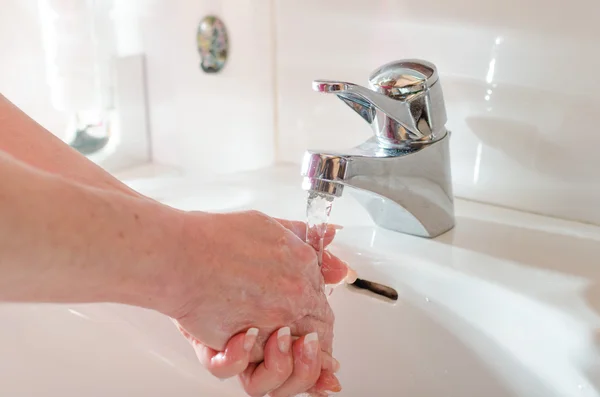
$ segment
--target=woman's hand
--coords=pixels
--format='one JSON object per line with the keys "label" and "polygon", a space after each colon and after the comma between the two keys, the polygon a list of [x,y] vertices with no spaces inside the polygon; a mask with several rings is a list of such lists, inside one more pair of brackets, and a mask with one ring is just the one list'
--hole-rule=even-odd
{"label": "woman's hand", "polygon": [[[325,391],[337,392],[341,390],[340,384],[334,374],[339,368],[339,363],[328,353],[321,350],[319,360],[310,359],[310,355],[305,354],[305,344],[296,336],[290,336],[290,340],[295,340],[293,350],[286,350],[289,327],[284,327],[273,333],[267,342],[264,363],[250,363],[250,353],[243,349],[245,340],[252,341],[252,332],[236,335],[229,341],[225,350],[218,352],[203,345],[180,327],[181,332],[192,344],[201,363],[215,376],[223,379],[238,375],[245,390],[251,396],[268,394],[274,397],[293,395],[307,391],[316,396]],[[326,251],[324,255],[321,270],[326,284],[337,284],[353,273],[343,261]],[[277,219],[278,222],[304,240],[306,233],[306,224],[302,222]],[[337,227],[329,224],[324,239],[324,247],[328,246],[333,240]],[[269,348],[275,346],[276,339],[279,349]],[[308,339],[311,344],[319,341],[310,341],[314,336]]]}
{"label": "woman's hand", "polygon": [[269,336],[281,327],[289,326],[293,335],[302,336],[316,331],[322,349],[331,353],[334,317],[323,291],[323,279],[314,250],[295,234],[276,220],[257,211],[223,214],[185,213],[185,224],[178,257],[171,270],[179,276],[178,297],[169,315],[188,333],[205,346],[216,351],[223,351],[228,341],[232,336],[256,327],[259,331],[251,351],[250,362],[260,362],[263,358],[263,349]]}
{"label": "woman's hand", "polygon": [[[330,352],[333,317],[320,288],[315,285],[320,276],[315,273],[316,256],[299,247],[298,241],[274,225],[271,218],[255,213],[221,215],[187,214],[178,260],[172,260],[171,237],[177,234],[179,217],[131,189],[49,133],[0,95],[0,117],[3,123],[0,133],[0,150],[35,169],[60,177],[52,178],[29,171],[14,179],[35,190],[35,194],[16,193],[15,205],[7,205],[11,217],[20,219],[14,227],[4,221],[9,236],[18,240],[19,244],[10,245],[10,238],[1,239],[13,250],[0,250],[5,255],[18,255],[22,262],[11,260],[3,264],[10,268],[2,273],[5,284],[11,287],[11,270],[19,281],[18,294],[8,288],[4,292],[4,299],[22,301],[84,302],[113,301],[154,309],[177,319],[209,347],[201,346],[209,355],[209,369],[222,358],[226,364],[228,359],[235,363],[238,359],[233,353],[242,351],[246,361],[260,362],[265,341],[267,354],[263,364],[249,366],[243,376],[247,389],[267,384],[266,370],[277,368],[286,355],[276,355],[268,330],[277,330],[277,343],[287,333],[284,320],[292,317],[290,334],[301,336],[316,331],[320,348]],[[327,254],[322,269],[326,281],[346,274],[345,264]],[[299,339],[290,335],[294,361],[303,356],[304,346],[315,345],[315,337]],[[302,222],[279,221],[303,240],[306,228]],[[320,352],[322,374],[334,367],[329,355]],[[260,310],[261,288],[266,299],[276,299],[263,314]],[[247,321],[258,313],[258,336]],[[250,356],[242,347],[249,342],[254,342]],[[225,345],[237,327],[242,332]],[[208,317],[218,309],[223,309],[215,319]],[[50,268],[54,270],[52,283],[47,275]],[[141,200],[122,199],[117,193]],[[89,186],[95,190],[81,189],[75,185]],[[21,240],[17,231],[27,231]],[[18,214],[22,206],[27,216]],[[328,376],[320,376],[317,386]],[[68,254],[70,260],[57,260]],[[210,328],[216,325],[220,328],[211,332]],[[221,292],[222,298],[210,295]],[[45,233],[42,237],[30,231]],[[64,185],[64,180],[76,183]],[[281,302],[276,297],[288,297]],[[42,198],[39,191],[47,192]]]}

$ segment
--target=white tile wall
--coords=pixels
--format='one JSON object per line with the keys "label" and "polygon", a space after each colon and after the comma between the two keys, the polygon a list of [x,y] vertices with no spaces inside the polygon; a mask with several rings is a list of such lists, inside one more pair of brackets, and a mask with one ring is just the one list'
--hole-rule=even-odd
{"label": "white tile wall", "polygon": [[46,73],[36,0],[0,0],[0,92],[6,97],[26,112],[39,123],[60,137],[64,136],[67,121],[64,115],[54,109],[51,102],[51,93],[46,81]]}
{"label": "white tile wall", "polygon": [[[268,166],[274,162],[275,144],[273,66],[273,22],[271,0],[104,0],[107,4],[112,2],[118,54],[124,56],[145,52],[153,158],[155,162],[176,166],[188,171],[203,172],[232,172]],[[37,0],[0,0],[0,91],[51,131],[63,137],[66,126],[66,116],[53,109],[50,89],[48,85],[37,4]],[[216,14],[224,20],[228,28],[231,45],[230,59],[222,73],[215,75],[204,74],[199,67],[199,57],[196,47],[196,30],[201,18],[209,14]],[[52,2],[68,8],[73,5],[66,0],[57,0]]]}
{"label": "white tile wall", "polygon": [[360,1],[276,0],[278,112],[278,160],[300,162],[304,148],[344,149],[369,137],[371,132],[361,119],[336,98],[311,92],[311,80],[318,78],[346,80],[365,85],[368,73],[382,64],[400,58],[423,58],[434,62],[440,71],[449,117],[448,127],[452,130],[452,162],[455,192],[458,196],[555,216],[600,224],[600,137],[597,128],[600,105],[600,80],[595,76],[600,64],[598,48],[600,3],[590,0],[573,0],[566,6],[562,3],[537,0],[482,2],[475,0],[435,0],[419,4],[406,0],[384,0]]}
{"label": "white tile wall", "polygon": [[[154,159],[159,162],[175,165],[195,171],[228,172],[264,167],[274,163],[274,110],[272,18],[270,0],[218,0],[210,1],[184,0],[168,1],[152,1],[142,22],[147,65],[151,130]],[[197,26],[201,19],[208,14],[217,14],[227,25],[230,41],[230,58],[221,73],[211,75],[201,72],[195,38]]]}
{"label": "white tile wall", "polygon": [[[600,79],[596,78],[600,57],[595,40],[600,36],[600,25],[595,20],[600,13],[600,3],[590,0],[572,0],[567,8],[562,2],[537,0],[482,2],[475,0],[435,0],[417,5],[407,0],[346,1],[342,0],[131,0],[118,14],[130,18],[120,25],[120,52],[145,49],[153,160],[197,172],[231,172],[271,165],[274,161],[299,163],[306,148],[341,149],[361,142],[372,134],[362,120],[335,98],[311,92],[311,80],[321,77],[363,83],[374,68],[393,59],[413,57],[427,59],[438,65],[445,94],[452,139],[452,154],[455,195],[467,198],[565,218],[600,224],[600,135],[596,130],[596,114],[600,108]],[[63,116],[51,110],[44,72],[34,0],[3,0],[0,18],[0,90],[55,133],[64,129]],[[196,27],[201,18],[213,12],[227,23],[231,42],[230,60],[222,73],[213,76],[200,72],[195,40]],[[139,22],[130,15],[138,13]]]}

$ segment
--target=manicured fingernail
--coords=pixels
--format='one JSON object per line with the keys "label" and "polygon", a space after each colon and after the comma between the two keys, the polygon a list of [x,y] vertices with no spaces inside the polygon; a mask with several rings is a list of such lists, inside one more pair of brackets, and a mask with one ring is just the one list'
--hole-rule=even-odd
{"label": "manicured fingernail", "polygon": [[256,341],[259,331],[257,328],[250,328],[246,333],[244,343],[244,350],[249,353],[252,349]]}
{"label": "manicured fingernail", "polygon": [[315,332],[309,334],[305,336],[304,341],[304,352],[306,357],[310,360],[314,360],[317,356],[319,348],[318,334]]}
{"label": "manicured fingernail", "polygon": [[347,276],[346,274],[345,282],[349,284],[355,283],[354,282],[358,279],[357,274],[354,270],[349,267],[348,266]]}
{"label": "manicured fingernail", "polygon": [[291,342],[291,332],[289,327],[284,327],[280,329],[279,330],[277,334],[278,344],[279,350],[283,353],[288,353],[290,348]]}

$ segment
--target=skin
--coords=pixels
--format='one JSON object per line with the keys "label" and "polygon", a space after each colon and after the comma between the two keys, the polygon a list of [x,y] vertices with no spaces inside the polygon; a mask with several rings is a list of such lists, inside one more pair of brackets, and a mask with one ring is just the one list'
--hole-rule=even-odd
{"label": "skin", "polygon": [[[192,343],[202,363],[215,375],[222,378],[238,375],[249,395],[287,396],[307,391],[319,396],[323,390],[336,391],[340,384],[333,374],[340,365],[331,357],[333,316],[322,290],[323,282],[338,283],[347,275],[347,266],[332,254],[326,254],[322,268],[317,268],[315,251],[303,241],[306,226],[301,222],[278,220],[257,212],[218,214],[178,211],[140,195],[58,140],[0,95],[0,173],[3,177],[0,193],[0,301],[39,302],[118,302],[153,309],[172,317],[182,332]],[[335,233],[332,227],[326,235],[326,244],[330,243]],[[289,350],[278,348],[288,338]]]}

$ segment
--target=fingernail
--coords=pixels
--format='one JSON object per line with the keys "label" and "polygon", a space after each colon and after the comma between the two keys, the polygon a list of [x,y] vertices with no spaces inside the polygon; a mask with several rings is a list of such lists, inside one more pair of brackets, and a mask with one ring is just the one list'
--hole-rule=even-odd
{"label": "fingernail", "polygon": [[244,350],[249,353],[252,349],[256,341],[258,334],[259,330],[256,328],[250,328],[246,333],[244,343]]}
{"label": "fingernail", "polygon": [[310,360],[314,360],[317,356],[319,348],[318,334],[315,332],[309,334],[305,336],[304,341],[304,353],[306,357]]}
{"label": "fingernail", "polygon": [[280,328],[277,334],[278,344],[279,350],[283,353],[288,353],[290,348],[291,340],[291,332],[289,327],[282,327],[284,328]]}
{"label": "fingernail", "polygon": [[331,225],[333,229],[337,230],[341,230],[345,228],[341,225],[335,224],[333,224]]}
{"label": "fingernail", "polygon": [[346,283],[350,284],[354,283],[357,279],[357,273],[351,268],[346,264],[348,268],[347,274],[345,280]]}

